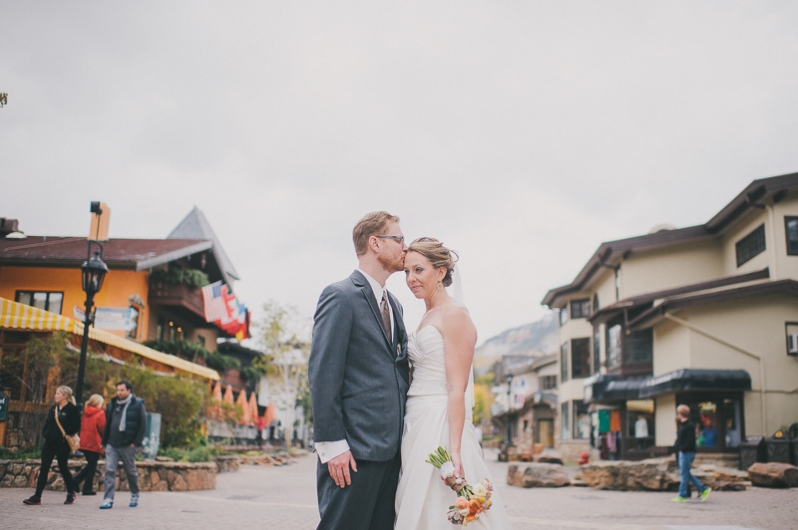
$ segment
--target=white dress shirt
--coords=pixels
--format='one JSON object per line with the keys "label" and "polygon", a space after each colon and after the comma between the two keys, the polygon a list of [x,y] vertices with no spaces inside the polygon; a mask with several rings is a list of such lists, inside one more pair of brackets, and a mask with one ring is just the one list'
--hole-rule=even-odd
{"label": "white dress shirt", "polygon": [[[348,442],[345,440],[317,442],[314,445],[321,463],[323,464],[350,449]],[[388,298],[387,290],[368,274],[359,268],[357,270],[366,278],[372,290],[378,306],[379,307],[383,297]],[[395,324],[393,310],[390,303],[388,303],[392,330],[395,329]]]}

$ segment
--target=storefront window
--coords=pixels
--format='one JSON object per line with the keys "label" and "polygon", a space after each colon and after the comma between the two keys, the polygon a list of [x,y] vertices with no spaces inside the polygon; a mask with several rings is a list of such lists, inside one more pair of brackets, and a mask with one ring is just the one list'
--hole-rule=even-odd
{"label": "storefront window", "polygon": [[607,328],[606,334],[607,336],[606,344],[607,366],[611,370],[620,366],[621,358],[621,326],[617,324]]}
{"label": "storefront window", "polygon": [[580,400],[575,400],[573,403],[573,415],[574,419],[573,438],[576,439],[590,439],[591,422],[590,415],[588,411],[589,405],[585,404]]}
{"label": "storefront window", "polygon": [[561,404],[561,440],[571,440],[570,417],[569,413],[570,411],[570,403],[566,402]]}
{"label": "storefront window", "polygon": [[742,406],[740,397],[725,397],[702,394],[677,396],[677,403],[688,405],[691,410],[690,418],[696,426],[696,444],[699,451],[719,451],[738,447],[742,438]]}
{"label": "storefront window", "polygon": [[655,404],[653,400],[631,400],[626,402],[627,420],[627,426],[626,430],[627,438],[627,446],[629,450],[646,450],[654,444],[655,434],[655,425],[654,418]]}

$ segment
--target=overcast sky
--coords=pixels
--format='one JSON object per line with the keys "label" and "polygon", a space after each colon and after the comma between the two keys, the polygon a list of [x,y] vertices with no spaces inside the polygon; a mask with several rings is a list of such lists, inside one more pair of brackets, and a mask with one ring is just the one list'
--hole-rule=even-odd
{"label": "overcast sky", "polygon": [[[8,94],[8,104],[0,110],[0,217],[19,218],[21,230],[31,235],[86,235],[90,200],[102,200],[112,207],[111,237],[164,238],[196,204],[206,215],[242,278],[234,290],[254,312],[269,298],[294,305],[309,316],[324,285],[347,276],[356,265],[350,229],[364,213],[382,208],[400,216],[406,237],[436,236],[461,253],[465,296],[483,340],[506,329],[538,319],[547,311],[539,305],[547,289],[570,282],[602,241],[638,235],[663,222],[680,227],[704,223],[755,178],[798,172],[798,2],[671,1],[333,2],[103,2],[4,2],[0,16],[0,91]],[[424,309],[396,274],[388,286],[402,300],[409,328],[417,326]]]}

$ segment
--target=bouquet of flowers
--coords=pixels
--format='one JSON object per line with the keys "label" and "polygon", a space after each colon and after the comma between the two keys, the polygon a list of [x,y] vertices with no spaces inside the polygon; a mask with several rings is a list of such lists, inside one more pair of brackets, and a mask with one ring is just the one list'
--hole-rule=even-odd
{"label": "bouquet of flowers", "polygon": [[494,486],[487,478],[475,486],[470,486],[464,478],[455,476],[455,468],[450,455],[446,448],[439,446],[435,452],[431,453],[426,461],[438,469],[444,483],[457,493],[455,504],[449,507],[447,514],[448,519],[452,524],[465,526],[470,522],[476,520],[482,513],[490,508],[491,504],[490,496]]}

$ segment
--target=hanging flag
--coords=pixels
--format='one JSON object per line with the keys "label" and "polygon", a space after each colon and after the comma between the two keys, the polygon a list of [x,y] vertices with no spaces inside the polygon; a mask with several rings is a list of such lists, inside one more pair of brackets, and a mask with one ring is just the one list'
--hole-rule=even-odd
{"label": "hanging flag", "polygon": [[214,322],[227,317],[227,309],[223,295],[223,291],[226,293],[228,287],[219,281],[202,288],[203,299],[204,303],[205,317],[207,322]]}
{"label": "hanging flag", "polygon": [[238,322],[240,326],[239,330],[236,334],[236,340],[241,341],[247,339],[251,337],[249,329],[250,321],[250,317],[248,309],[242,304],[238,304]]}
{"label": "hanging flag", "polygon": [[243,336],[239,340],[250,337],[249,330],[249,316],[246,307],[238,302],[236,295],[229,290],[228,286],[219,281],[202,288],[206,321],[213,323],[230,335]]}

